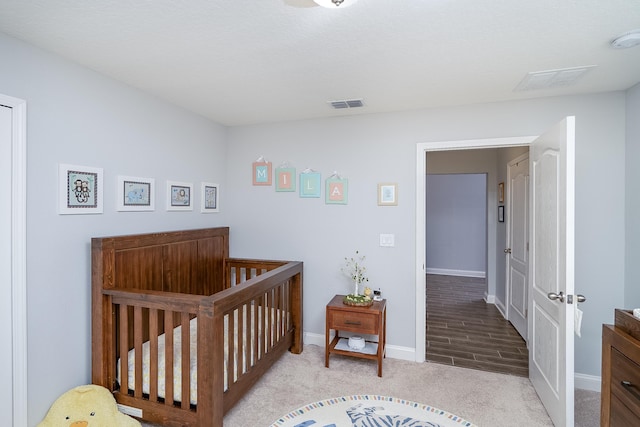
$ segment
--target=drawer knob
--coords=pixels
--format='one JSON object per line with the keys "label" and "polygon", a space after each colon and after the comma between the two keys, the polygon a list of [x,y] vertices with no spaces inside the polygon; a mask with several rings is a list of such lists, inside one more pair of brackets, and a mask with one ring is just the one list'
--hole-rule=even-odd
{"label": "drawer knob", "polygon": [[361,325],[361,321],[345,320],[345,324],[348,325]]}
{"label": "drawer knob", "polygon": [[629,392],[635,397],[639,400],[640,400],[640,392],[638,392],[637,387],[629,381],[623,381],[625,380],[621,381],[621,385]]}

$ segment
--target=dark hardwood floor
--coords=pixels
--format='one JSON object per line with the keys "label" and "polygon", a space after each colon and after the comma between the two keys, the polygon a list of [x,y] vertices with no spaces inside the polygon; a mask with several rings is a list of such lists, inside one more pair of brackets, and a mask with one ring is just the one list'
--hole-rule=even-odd
{"label": "dark hardwood floor", "polygon": [[426,360],[431,362],[528,377],[528,351],[524,341],[512,325],[501,314],[495,306],[484,302],[485,279],[453,276],[427,275],[427,337]]}

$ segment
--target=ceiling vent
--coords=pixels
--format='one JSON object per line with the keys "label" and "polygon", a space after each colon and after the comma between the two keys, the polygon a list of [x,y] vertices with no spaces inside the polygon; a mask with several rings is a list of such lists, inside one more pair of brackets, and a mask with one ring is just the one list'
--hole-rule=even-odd
{"label": "ceiling vent", "polygon": [[594,64],[590,66],[586,66],[570,68],[533,72],[529,72],[514,90],[515,91],[522,91],[535,90],[550,89],[569,86],[575,83],[587,73],[587,72],[596,67]]}
{"label": "ceiling vent", "polygon": [[363,104],[362,99],[353,99],[349,100],[340,100],[328,101],[329,104],[335,109],[339,109],[358,108],[363,107]]}

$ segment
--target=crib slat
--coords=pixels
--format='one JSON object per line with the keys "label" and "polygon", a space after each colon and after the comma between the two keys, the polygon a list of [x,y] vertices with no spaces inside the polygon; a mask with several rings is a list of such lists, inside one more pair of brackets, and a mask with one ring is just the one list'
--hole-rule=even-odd
{"label": "crib slat", "polygon": [[273,344],[273,311],[272,309],[274,305],[273,296],[273,290],[269,290],[267,294],[267,308],[265,313],[266,317],[266,324],[267,342],[265,348],[265,354],[272,350]]}
{"label": "crib slat", "polygon": [[128,392],[128,370],[129,372],[128,363],[128,331],[129,329],[127,311],[127,306],[120,305],[118,310],[119,318],[119,334],[120,340],[119,344],[120,354],[120,388],[122,393],[127,394]]}
{"label": "crib slat", "polygon": [[143,376],[142,367],[142,344],[143,340],[142,333],[142,307],[136,306],[134,309],[134,317],[133,321],[134,331],[134,347],[135,351],[134,366],[134,370],[135,374],[134,379],[134,396],[138,398],[142,397],[142,380]]}
{"label": "crib slat", "polygon": [[227,359],[227,383],[229,388],[233,384],[235,376],[234,351],[234,347],[235,315],[236,311],[234,310],[227,315],[228,320],[228,324],[227,329],[225,332],[227,339],[228,346]]}
{"label": "crib slat", "polygon": [[182,344],[181,353],[182,357],[181,376],[181,407],[184,409],[188,409],[190,405],[190,322],[189,313],[185,312],[181,312],[181,338]]}
{"label": "crib slat", "polygon": [[158,309],[149,309],[149,337],[150,335],[149,346],[150,362],[149,399],[155,403],[158,399],[158,380],[157,382],[158,374]]}
{"label": "crib slat", "polygon": [[247,305],[242,305],[238,310],[238,327],[237,350],[237,367],[239,374],[244,373],[245,349],[245,335],[246,337],[244,322]]}
{"label": "crib slat", "polygon": [[165,405],[173,406],[174,398],[174,389],[173,391],[174,377],[173,365],[174,356],[173,324],[174,312],[170,311],[165,311],[164,316],[165,346]]}

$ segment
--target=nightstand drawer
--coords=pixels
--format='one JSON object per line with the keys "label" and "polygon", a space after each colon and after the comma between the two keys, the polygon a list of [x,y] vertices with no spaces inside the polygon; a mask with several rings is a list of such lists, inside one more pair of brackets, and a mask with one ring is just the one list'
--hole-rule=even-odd
{"label": "nightstand drawer", "polygon": [[367,334],[378,334],[378,322],[379,316],[375,313],[370,314],[366,313],[346,312],[333,310],[329,312],[329,328],[333,329],[356,332]]}
{"label": "nightstand drawer", "polygon": [[640,417],[640,365],[631,360],[614,348],[611,351],[611,391],[619,400],[637,416]]}

